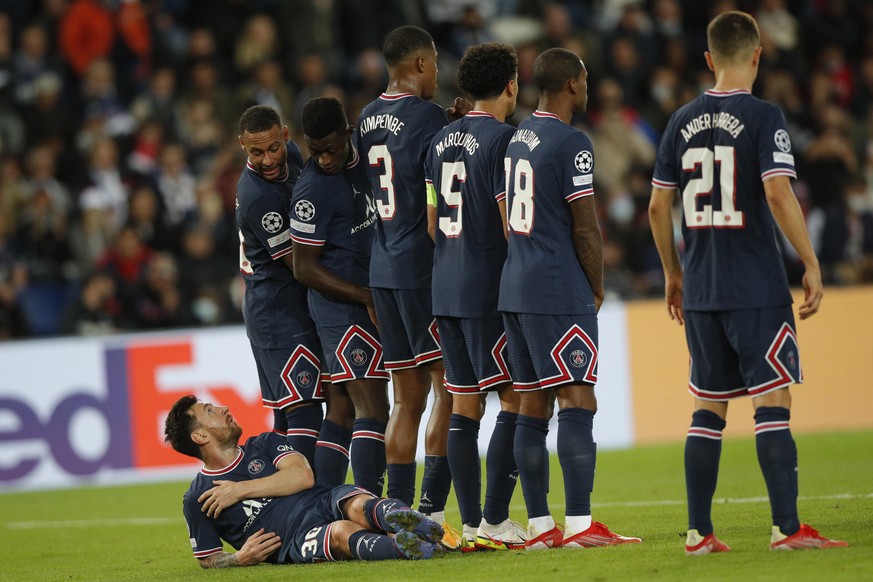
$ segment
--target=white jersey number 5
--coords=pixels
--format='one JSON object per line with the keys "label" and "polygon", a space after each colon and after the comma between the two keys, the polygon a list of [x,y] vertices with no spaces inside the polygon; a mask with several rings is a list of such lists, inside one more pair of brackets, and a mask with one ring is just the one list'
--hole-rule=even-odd
{"label": "white jersey number 5", "polygon": [[[447,238],[454,238],[460,236],[462,229],[462,215],[461,211],[463,203],[462,194],[460,190],[461,185],[466,179],[466,167],[463,161],[456,161],[452,162],[443,162],[442,167],[441,176],[440,193],[449,209],[453,208],[457,209],[457,217],[454,221],[450,216],[440,216],[438,222],[440,230],[444,233]],[[452,190],[456,177],[459,183],[459,190]]]}
{"label": "white jersey number 5", "polygon": [[382,220],[390,220],[394,217],[396,210],[396,197],[392,179],[394,174],[393,163],[391,155],[386,145],[383,144],[379,145],[374,145],[369,149],[368,158],[370,166],[377,166],[382,163],[384,171],[379,175],[381,190],[386,193],[386,198],[384,201],[379,196],[376,201],[379,215]]}
{"label": "white jersey number 5", "polygon": [[[735,148],[730,146],[715,146],[713,150],[700,147],[690,148],[682,156],[682,170],[693,171],[700,166],[700,177],[691,179],[683,189],[682,196],[685,221],[687,228],[744,228],[744,213],[735,209]],[[714,184],[714,168],[716,162],[719,166],[720,210],[713,210],[711,195]],[[699,209],[697,201],[698,196],[707,196],[707,201]]]}

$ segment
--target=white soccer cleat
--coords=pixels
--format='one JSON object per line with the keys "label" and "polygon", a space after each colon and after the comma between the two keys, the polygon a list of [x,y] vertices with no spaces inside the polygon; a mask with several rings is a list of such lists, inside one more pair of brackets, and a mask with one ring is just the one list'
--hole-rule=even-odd
{"label": "white soccer cleat", "polygon": [[476,533],[476,540],[475,544],[476,548],[486,550],[513,550],[524,549],[527,539],[527,532],[524,527],[508,518],[498,525],[491,525],[483,518]]}

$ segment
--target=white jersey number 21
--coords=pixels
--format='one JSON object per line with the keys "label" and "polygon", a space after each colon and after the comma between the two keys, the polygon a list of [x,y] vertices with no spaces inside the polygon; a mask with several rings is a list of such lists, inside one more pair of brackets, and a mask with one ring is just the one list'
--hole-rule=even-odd
{"label": "white jersey number 21", "polygon": [[[701,228],[744,228],[744,212],[735,209],[736,186],[735,181],[735,147],[717,145],[712,149],[700,147],[690,148],[682,155],[682,170],[693,171],[700,166],[700,177],[692,179],[688,182],[682,192],[683,207],[686,226],[690,229]],[[714,210],[711,196],[714,184],[714,167],[717,162],[719,167],[720,210]],[[698,208],[697,197],[706,197],[706,202]]]}

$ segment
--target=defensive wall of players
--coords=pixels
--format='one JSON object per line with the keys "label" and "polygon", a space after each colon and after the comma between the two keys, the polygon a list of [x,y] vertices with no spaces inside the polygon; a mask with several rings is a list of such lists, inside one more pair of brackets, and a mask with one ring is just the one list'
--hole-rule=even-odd
{"label": "defensive wall of players", "polygon": [[[256,371],[243,327],[88,338],[37,340],[0,344],[0,492],[19,490],[190,478],[192,465],[162,444],[163,416],[180,395],[190,393],[230,407],[235,417],[254,433],[270,429],[272,416],[261,405]],[[687,428],[691,397],[687,392],[687,353],[683,330],[668,320],[661,301],[622,303],[606,301],[600,315],[601,341],[598,393],[599,407],[595,436],[600,448],[620,448],[640,444],[683,440]],[[822,312],[797,326],[806,385],[796,387],[792,410],[792,430],[797,433],[873,428],[873,287],[827,289]],[[754,433],[748,400],[735,403],[724,436],[749,437]],[[499,406],[488,406],[491,415],[482,420],[486,433]],[[551,430],[549,445],[554,451],[556,430]]]}

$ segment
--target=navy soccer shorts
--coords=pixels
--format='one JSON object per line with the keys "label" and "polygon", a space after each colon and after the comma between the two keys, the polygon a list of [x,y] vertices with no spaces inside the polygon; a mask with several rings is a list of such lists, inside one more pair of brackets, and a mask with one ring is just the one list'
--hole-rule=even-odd
{"label": "navy soccer shorts", "polygon": [[259,376],[263,405],[268,408],[277,409],[307,401],[323,399],[321,362],[322,358],[322,349],[316,332],[313,330],[297,337],[298,344],[290,347],[278,349],[269,349],[252,346],[253,353]]}
{"label": "navy soccer shorts", "polygon": [[597,379],[598,341],[598,324],[596,315],[503,313],[509,355],[510,369],[515,391],[527,391],[558,387],[564,384],[595,384]]}
{"label": "navy soccer shorts", "polygon": [[384,353],[385,368],[390,371],[410,368],[442,358],[436,322],[432,314],[432,295],[430,289],[395,289],[371,288],[373,299],[379,323]]}
{"label": "navy soccer shorts", "polygon": [[332,383],[339,383],[351,380],[366,378],[388,380],[390,376],[383,366],[383,350],[378,333],[365,308],[361,307],[361,311],[354,324],[341,326],[316,326],[324,348],[326,366]]}
{"label": "navy soccer shorts", "polygon": [[437,323],[445,367],[445,384],[448,391],[454,394],[475,394],[487,392],[511,380],[507,360],[506,339],[502,318],[475,319],[437,316]]}
{"label": "navy soccer shorts", "polygon": [[330,489],[305,513],[299,525],[295,530],[292,536],[291,545],[288,551],[288,557],[292,563],[305,563],[327,561],[334,561],[330,547],[330,533],[333,522],[347,519],[340,507],[344,500],[360,495],[375,496],[370,492],[352,485],[342,485]]}
{"label": "navy soccer shorts", "polygon": [[766,308],[715,312],[685,311],[686,336],[691,360],[690,368],[689,391],[695,396],[703,400],[724,401],[744,395],[759,396],[803,381],[802,373],[791,305]]}

